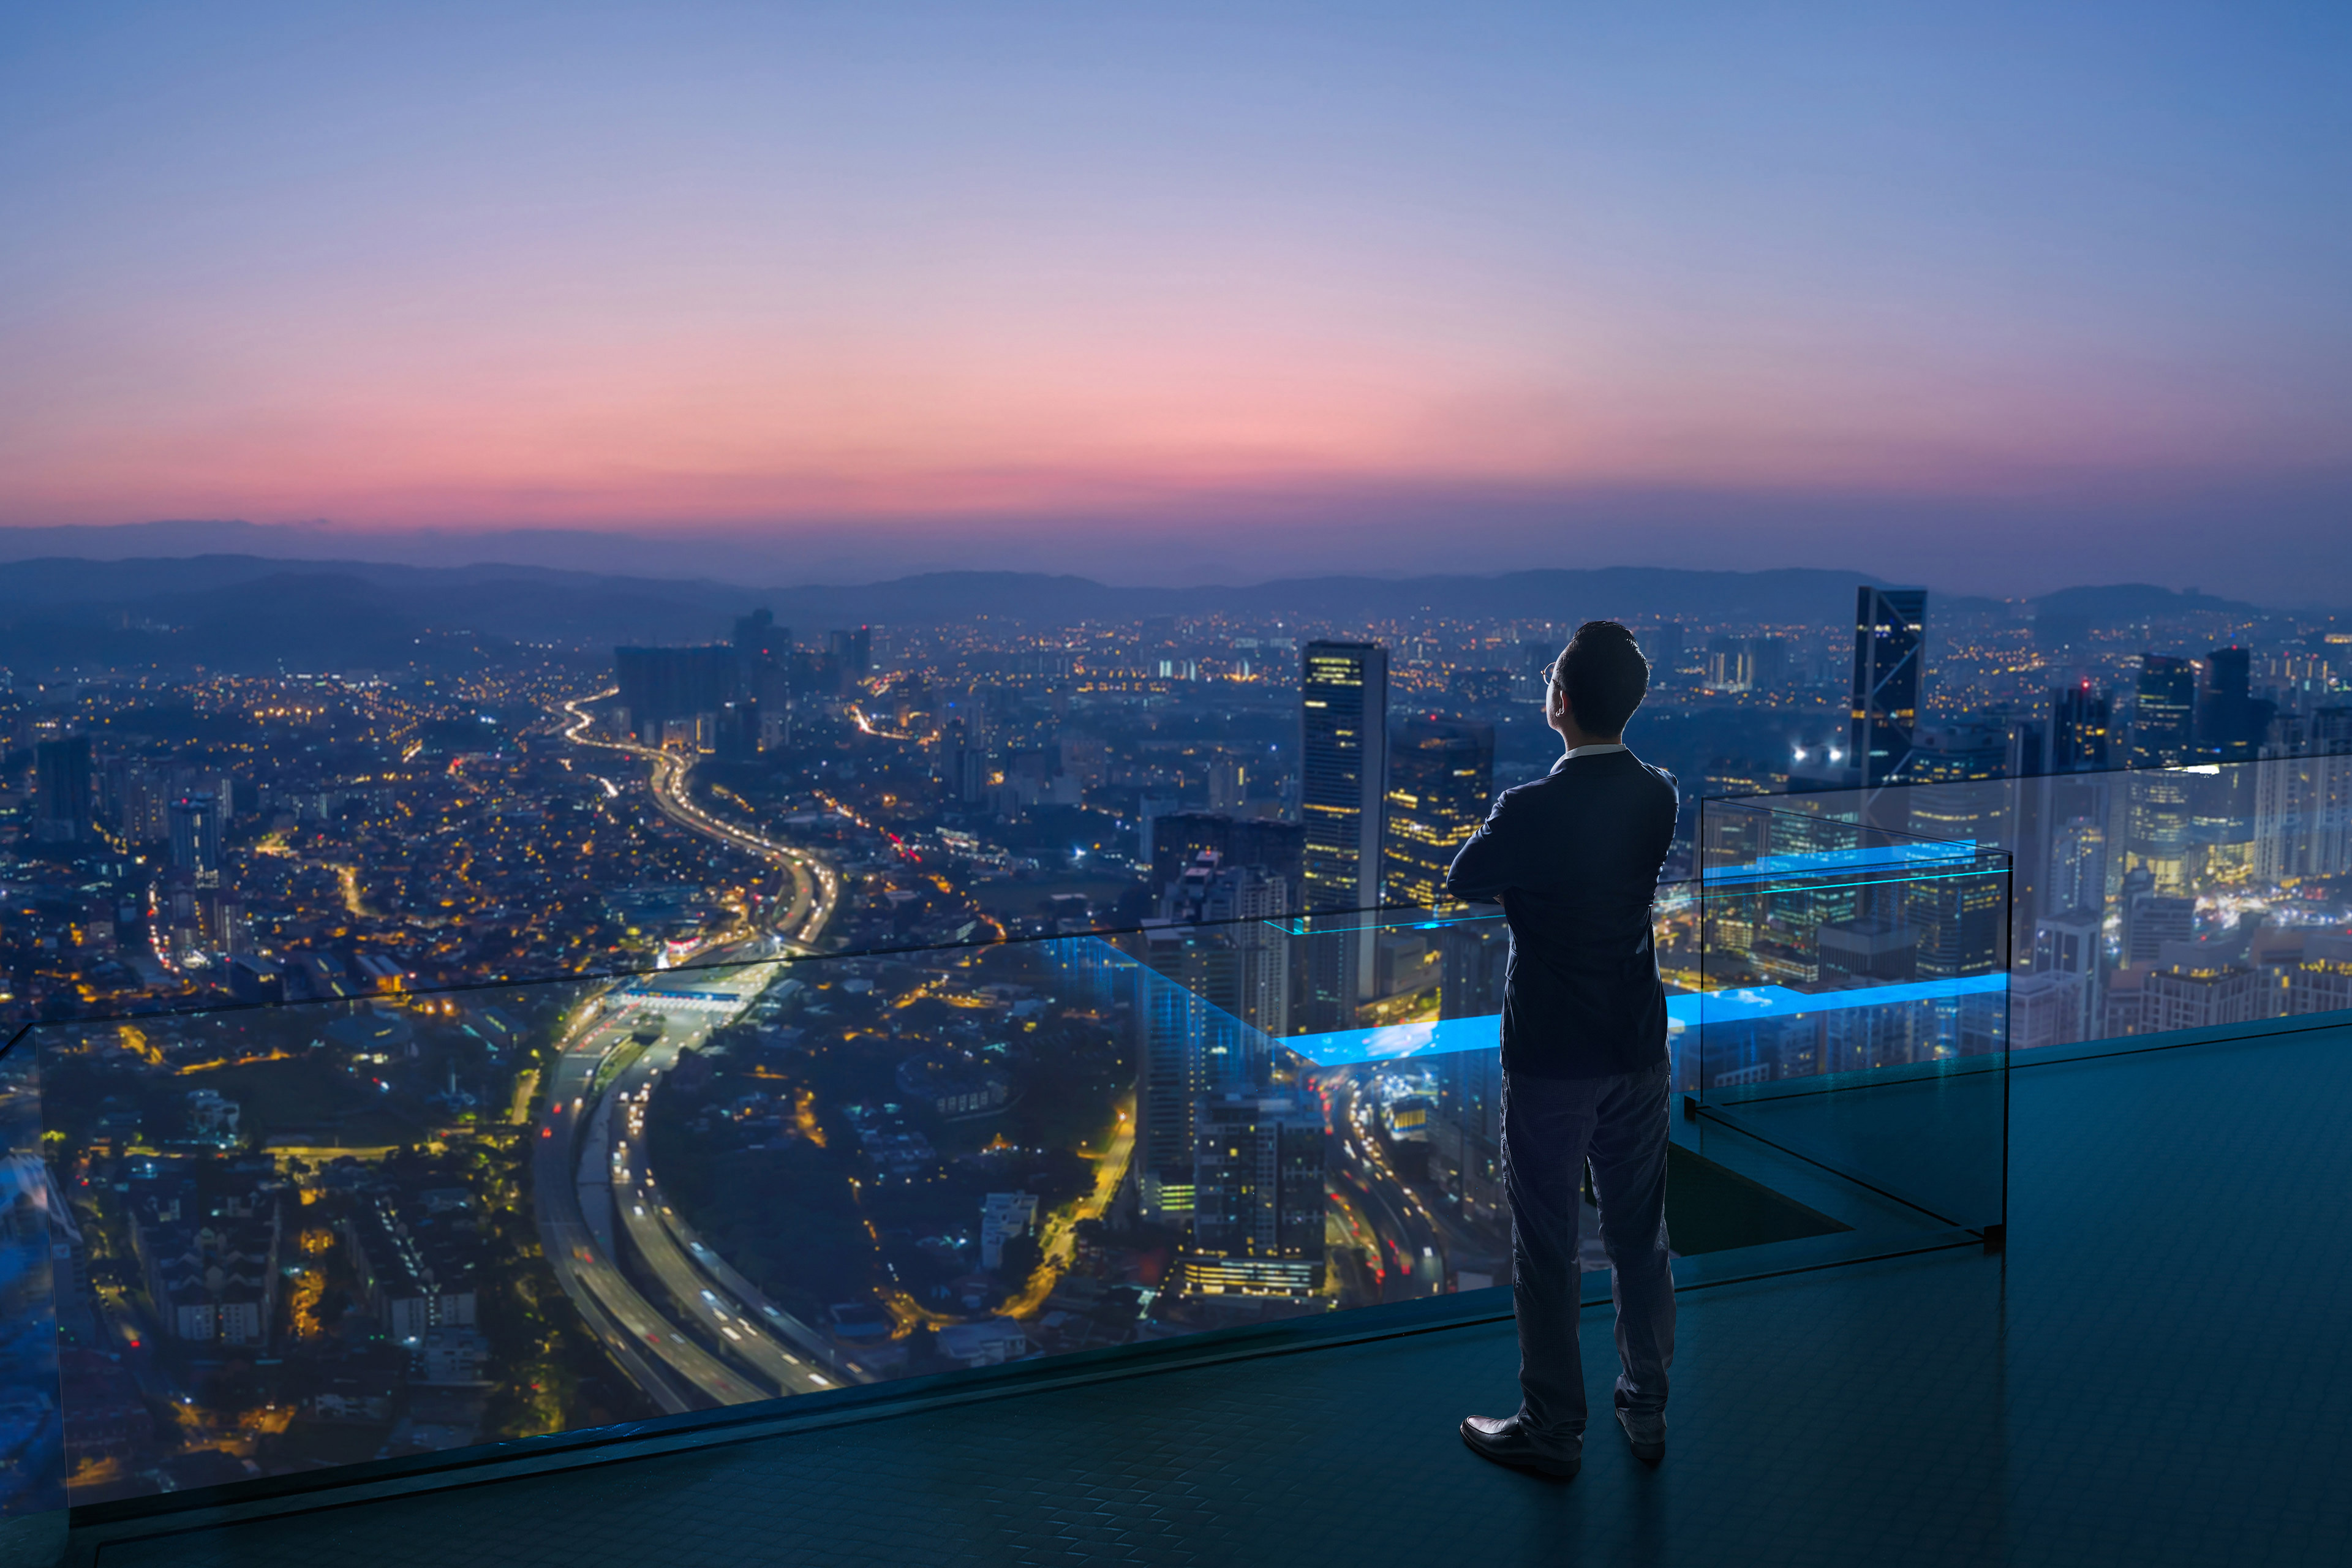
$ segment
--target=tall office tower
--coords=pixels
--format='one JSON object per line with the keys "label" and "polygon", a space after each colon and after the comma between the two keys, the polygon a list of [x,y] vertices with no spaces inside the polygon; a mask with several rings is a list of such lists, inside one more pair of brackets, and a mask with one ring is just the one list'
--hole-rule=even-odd
{"label": "tall office tower", "polygon": [[733,644],[747,677],[758,669],[783,665],[793,647],[790,628],[776,625],[772,610],[762,607],[735,620]]}
{"label": "tall office tower", "polygon": [[1454,856],[1485,819],[1491,803],[1495,731],[1490,724],[1449,721],[1430,716],[1410,720],[1401,726],[1391,745],[1385,798],[1386,835],[1383,902],[1433,905],[1443,900],[1445,875]]}
{"label": "tall office tower", "polygon": [[[1300,784],[1304,907],[1309,910],[1368,910],[1380,902],[1386,756],[1387,650],[1377,644],[1314,641],[1302,649]],[[1301,944],[1300,1025],[1311,1033],[1349,1028],[1377,982],[1377,931],[1370,920],[1359,920],[1341,930],[1328,920]]]}
{"label": "tall office tower", "polygon": [[2167,942],[2188,942],[2194,940],[2195,898],[2188,896],[2167,895],[2147,869],[2138,868],[2126,874],[2123,884],[2121,933],[2126,964],[2157,963]]}
{"label": "tall office tower", "polygon": [[641,742],[656,746],[681,737],[697,743],[739,691],[737,650],[732,645],[717,644],[672,647],[619,647],[614,650],[615,677],[630,730]]}
{"label": "tall office tower", "polygon": [[935,759],[935,769],[946,798],[960,804],[972,804],[983,799],[988,784],[986,748],[965,719],[950,719],[942,728]]}
{"label": "tall office tower", "polygon": [[223,816],[218,797],[213,791],[191,791],[176,798],[170,806],[170,844],[172,870],[188,875],[197,888],[218,887],[223,861]]}
{"label": "tall office tower", "polygon": [[2096,910],[2080,910],[2038,920],[2032,934],[2031,970],[2011,982],[2011,1048],[2027,1050],[2083,1040],[2097,1034],[2104,1016],[2104,973],[2100,957],[2100,917]]}
{"label": "tall office tower", "polygon": [[[1936,979],[1991,973],[2005,966],[2011,932],[2004,929],[2006,879],[1988,874],[1917,880],[1906,886],[1905,920],[1920,933],[1919,963],[1921,979]],[[1909,833],[1945,843],[1999,844],[2009,816],[2009,786],[1994,780],[1912,790],[1906,819]]]}
{"label": "tall office tower", "polygon": [[2017,1048],[2030,1049],[2045,1045],[2068,1043],[2095,1037],[2104,1015],[2103,919],[2096,908],[2078,908],[2047,915],[2035,923],[2029,987],[2011,999],[2018,1016],[2014,1042]]}
{"label": "tall office tower", "polygon": [[1385,647],[1374,644],[1315,641],[1305,646],[1302,658],[1301,818],[1305,828],[1303,877],[1306,906],[1310,910],[1367,909],[1380,903],[1381,825],[1387,751],[1387,674]]}
{"label": "tall office tower", "polygon": [[761,751],[763,729],[761,704],[755,698],[739,697],[722,704],[718,716],[715,751],[724,761],[754,761]]}
{"label": "tall office tower", "polygon": [[92,743],[86,735],[61,739],[40,741],[36,745],[34,839],[37,842],[66,844],[86,842],[94,836]]}
{"label": "tall office tower", "polygon": [[769,744],[771,736],[780,740],[788,729],[792,643],[790,628],[775,625],[772,611],[763,607],[736,620],[733,642],[738,658],[738,693],[758,705],[762,729],[761,745]]}
{"label": "tall office tower", "polygon": [[2222,761],[2242,761],[2257,755],[2275,708],[2270,700],[2254,699],[2251,688],[2251,657],[2248,649],[2234,647],[2212,649],[2206,663],[2206,683],[2199,693],[2196,718],[2197,752],[2203,757]]}
{"label": "tall office tower", "polygon": [[[1241,1016],[1253,1001],[1250,965],[1228,931],[1169,924],[1149,928],[1143,934],[1134,1019],[1138,1036],[1138,1092],[1135,1162],[1140,1213],[1148,1221],[1180,1218],[1192,1212],[1194,1142],[1203,1097],[1261,1091],[1269,1075],[1267,1034]],[[1257,927],[1250,934],[1273,940],[1274,962],[1282,962],[1278,934]]]}
{"label": "tall office tower", "polygon": [[2051,836],[2044,906],[2052,913],[2079,909],[2099,910],[2105,903],[2106,858],[2105,827],[2098,816],[2079,814],[2059,824]]}
{"label": "tall office tower", "polygon": [[1307,1095],[1243,1093],[1207,1097],[1198,1112],[1193,1178],[1192,1253],[1185,1259],[1188,1288],[1195,1292],[1304,1298],[1314,1294],[1323,1283],[1328,1139],[1321,1106]]}
{"label": "tall office tower", "polygon": [[2278,884],[2341,876],[2352,871],[2352,745],[2298,755],[2269,757],[2252,765],[2255,788],[2253,828],[2254,875],[2262,882]]}
{"label": "tall office tower", "polygon": [[[1501,1058],[1492,1047],[1438,1055],[1430,1065],[1437,1088],[1436,1105],[1429,1121],[1429,1140],[1435,1175],[1459,1199],[1464,1221],[1483,1226],[1507,1219],[1501,1170]],[[1499,918],[1451,921],[1440,929],[1440,1019],[1491,1018],[1500,1012],[1511,947],[1508,927]]]}
{"label": "tall office tower", "polygon": [[2108,698],[2094,689],[2086,679],[2072,686],[2053,689],[2048,769],[2053,773],[2103,772],[2112,766]]}
{"label": "tall office tower", "polygon": [[[1161,888],[1157,909],[1161,919],[1196,930],[1167,932],[1146,942],[1146,962],[1217,1009],[1272,1039],[1290,1033],[1291,952],[1287,933],[1265,923],[1290,913],[1288,880],[1245,865],[1223,863],[1217,852],[1204,849],[1181,877]],[[1264,1076],[1271,1047],[1246,1032],[1236,1038],[1241,1062],[1211,1065],[1234,1070],[1252,1085]]]}
{"label": "tall office tower", "polygon": [[1925,589],[1884,589],[1864,584],[1858,588],[1848,752],[1864,785],[1874,785],[1901,777],[1918,718],[1927,593]]}
{"label": "tall office tower", "polygon": [[2192,749],[2197,694],[2197,668],[2193,660],[2150,654],[2143,656],[2137,679],[2133,730],[2132,765],[2144,768],[2175,764],[2187,761]]}
{"label": "tall office tower", "polygon": [[[2007,878],[1989,873],[1914,882],[1909,889],[1906,919],[1917,933],[1918,978],[1925,981],[1996,974],[2011,968],[2012,931],[2008,922]],[[1972,994],[1935,999],[1920,1020],[1923,1030],[1932,1016],[1934,1055],[1970,1055],[2000,1047],[2006,1010],[1997,994]]]}
{"label": "tall office tower", "polygon": [[861,626],[854,629],[836,629],[829,633],[829,651],[837,662],[843,681],[852,683],[864,679],[871,671],[871,633],[869,627]]}
{"label": "tall office tower", "polygon": [[2146,869],[2152,877],[2158,890],[2175,894],[2191,889],[2200,869],[2194,835],[2193,784],[2197,775],[2177,769],[2167,768],[2137,773],[2130,777],[2126,870]]}
{"label": "tall office tower", "polygon": [[2032,960],[2033,970],[2096,976],[2101,967],[2103,950],[2103,921],[2096,909],[2082,908],[2046,916],[2037,922]]}

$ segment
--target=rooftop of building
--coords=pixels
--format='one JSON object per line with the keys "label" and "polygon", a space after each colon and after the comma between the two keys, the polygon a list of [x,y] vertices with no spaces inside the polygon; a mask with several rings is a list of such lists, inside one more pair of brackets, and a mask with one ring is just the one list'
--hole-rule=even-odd
{"label": "rooftop of building", "polygon": [[[1564,1485],[1493,1468],[1464,1452],[1454,1429],[1462,1415],[1511,1409],[1516,1360],[1507,1300],[1496,1291],[1363,1310],[1312,1330],[1282,1327],[1005,1367],[632,1429],[232,1504],[172,1509],[171,1500],[79,1510],[72,1560],[111,1567],[516,1564],[1268,1563],[2337,1563],[2352,1528],[2342,1468],[2352,1453],[2352,1368],[2340,1313],[2352,1277],[2340,1198],[2352,1178],[2340,1108],[2352,1100],[2352,1026],[2337,1015],[2013,1058],[2006,1246],[1956,1247],[1685,1289],[1667,1458],[1652,1470],[1596,1428],[1581,1476]],[[1606,1306],[1585,1310],[1584,1352],[1596,1396],[1613,1372]]]}

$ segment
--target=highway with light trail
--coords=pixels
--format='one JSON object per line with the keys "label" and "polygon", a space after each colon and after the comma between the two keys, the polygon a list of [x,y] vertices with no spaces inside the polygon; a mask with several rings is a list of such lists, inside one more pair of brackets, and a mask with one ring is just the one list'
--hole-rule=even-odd
{"label": "highway with light trail", "polygon": [[[748,1282],[671,1224],[642,1157],[644,1106],[659,1074],[751,1004],[786,965],[755,962],[736,969],[707,968],[606,984],[574,1021],[555,1058],[534,1152],[533,1186],[543,1249],[568,1296],[626,1374],[668,1414],[819,1390],[854,1380],[787,1334],[784,1324],[819,1345],[823,1341],[760,1298],[764,1322],[745,1307]],[[793,890],[769,940],[789,951],[808,952],[837,909],[841,880],[833,868],[814,854],[715,816],[694,804],[686,787],[691,755],[590,737],[592,696],[562,704],[572,721],[563,738],[644,759],[656,805],[679,826],[776,864],[789,874]],[[600,1087],[598,1073],[658,1019],[659,1034]],[[614,1256],[623,1237],[665,1304],[650,1299]],[[698,954],[707,960],[755,943],[738,940]]]}

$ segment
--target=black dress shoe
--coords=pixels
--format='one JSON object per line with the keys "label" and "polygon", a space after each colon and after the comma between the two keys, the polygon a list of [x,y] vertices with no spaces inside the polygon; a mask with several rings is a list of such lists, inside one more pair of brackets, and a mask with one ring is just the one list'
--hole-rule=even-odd
{"label": "black dress shoe", "polygon": [[1518,1417],[1496,1418],[1475,1416],[1465,1417],[1459,1427],[1464,1442],[1472,1451],[1495,1463],[1559,1479],[1573,1478],[1580,1468],[1581,1441],[1566,1447],[1538,1443],[1524,1428]]}
{"label": "black dress shoe", "polygon": [[1634,1414],[1620,1407],[1615,1414],[1630,1449],[1636,1458],[1646,1464],[1655,1465],[1663,1459],[1665,1450],[1665,1421],[1661,1413]]}

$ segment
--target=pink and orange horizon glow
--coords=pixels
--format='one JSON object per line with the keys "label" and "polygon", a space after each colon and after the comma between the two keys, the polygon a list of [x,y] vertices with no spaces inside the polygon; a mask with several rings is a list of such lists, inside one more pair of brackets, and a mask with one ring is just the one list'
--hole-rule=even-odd
{"label": "pink and orange horizon glow", "polygon": [[2196,495],[2340,496],[2352,472],[2351,221],[2337,205],[2294,198],[2345,173],[2344,105],[2325,93],[2340,17],[2168,12],[2125,40],[2088,14],[2062,30],[2030,10],[1959,24],[1760,23],[1732,9],[1636,26],[1486,5],[1443,18],[1287,8],[1118,21],[1056,5],[894,15],[507,11],[339,20],[298,8],[119,26],[57,18],[0,68],[0,153],[16,216],[0,244],[0,526],[215,516],[371,531],[556,528],[686,532],[1021,528],[1341,529],[1373,498],[1442,520],[1454,498],[1699,493],[1718,511],[1809,496],[2014,510],[2068,497],[2113,520]]}

